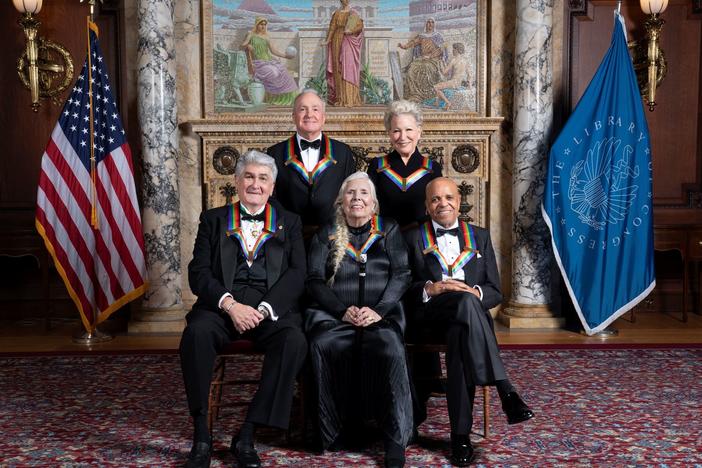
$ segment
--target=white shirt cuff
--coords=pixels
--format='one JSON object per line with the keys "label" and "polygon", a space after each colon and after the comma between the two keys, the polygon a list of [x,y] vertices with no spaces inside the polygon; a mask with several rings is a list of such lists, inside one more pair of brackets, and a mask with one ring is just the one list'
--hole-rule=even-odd
{"label": "white shirt cuff", "polygon": [[264,301],[262,301],[259,305],[259,307],[262,307],[266,309],[268,313],[269,317],[272,321],[277,321],[279,317],[275,313],[273,310],[272,306],[268,303]]}
{"label": "white shirt cuff", "polygon": [[233,299],[233,296],[229,293],[225,293],[220,299],[218,302],[218,308],[222,309],[222,305],[224,301],[225,298],[229,297]]}
{"label": "white shirt cuff", "polygon": [[431,281],[427,281],[423,289],[422,298],[422,302],[425,303],[429,302],[431,298],[428,294],[427,291],[427,287],[434,283]]}
{"label": "white shirt cuff", "polygon": [[483,293],[482,288],[478,285],[474,285],[474,288],[478,290],[480,294],[481,295],[479,297],[482,302],[483,298]]}

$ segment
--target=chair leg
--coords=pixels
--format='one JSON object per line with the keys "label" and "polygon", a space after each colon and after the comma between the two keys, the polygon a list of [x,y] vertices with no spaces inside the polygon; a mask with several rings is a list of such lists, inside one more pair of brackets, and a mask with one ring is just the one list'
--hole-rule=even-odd
{"label": "chair leg", "polygon": [[484,385],[483,390],[483,401],[484,423],[484,438],[488,439],[490,428],[490,406],[489,402],[490,398],[489,387]]}
{"label": "chair leg", "polygon": [[226,363],[226,359],[223,357],[217,357],[215,363],[212,381],[210,387],[208,406],[208,429],[212,437],[213,433],[213,429],[214,423],[219,416],[219,411],[221,404],[221,399]]}

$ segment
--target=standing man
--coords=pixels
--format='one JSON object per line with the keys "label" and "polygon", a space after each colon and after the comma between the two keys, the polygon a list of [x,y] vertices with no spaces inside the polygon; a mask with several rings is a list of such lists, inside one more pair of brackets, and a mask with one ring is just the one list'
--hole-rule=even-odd
{"label": "standing man", "polygon": [[294,99],[292,116],[296,129],[296,135],[269,148],[268,153],[274,158],[279,171],[276,187],[275,198],[288,210],[301,216],[305,239],[309,239],[318,227],[334,221],[334,209],[333,204],[343,180],[356,170],[354,157],[350,147],[339,141],[330,139],[322,130],[325,120],[325,104],[315,90],[305,89]]}
{"label": "standing man", "polygon": [[191,290],[199,297],[188,315],[180,346],[181,362],[189,408],[194,424],[194,441],[185,467],[209,467],[212,443],[207,424],[208,398],[214,363],[218,351],[229,342],[241,338],[252,340],[257,348],[265,352],[260,382],[238,436],[232,439],[231,448],[241,467],[259,467],[261,462],[254,446],[255,427],[262,425],[286,429],[289,423],[295,380],[304,363],[308,345],[301,329],[301,319],[297,304],[306,277],[306,262],[299,217],[270,202],[277,174],[275,162],[269,155],[250,150],[239,159],[235,171],[235,184],[239,198],[238,203],[202,212],[192,259],[189,265],[189,281]]}
{"label": "standing man", "polygon": [[500,281],[494,252],[488,230],[457,220],[460,197],[457,185],[450,179],[441,177],[433,180],[426,187],[426,209],[431,219],[409,234],[410,263],[413,271],[414,281],[407,295],[414,306],[408,315],[408,336],[415,340],[445,341],[447,345],[446,361],[447,375],[447,403],[451,429],[451,463],[456,466],[470,466],[474,452],[469,437],[472,424],[472,411],[476,385],[496,385],[509,424],[516,424],[532,418],[534,414],[518,395],[508,379],[500,356],[489,309],[501,303]]}

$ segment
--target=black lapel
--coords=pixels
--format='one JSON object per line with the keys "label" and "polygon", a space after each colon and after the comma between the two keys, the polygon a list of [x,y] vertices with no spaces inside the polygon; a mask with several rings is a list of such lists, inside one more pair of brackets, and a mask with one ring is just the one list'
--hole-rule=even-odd
{"label": "black lapel", "polygon": [[284,252],[285,234],[283,217],[281,215],[277,221],[276,231],[274,236],[265,243],[266,272],[267,278],[267,286],[269,290],[279,279],[281,272]]}
{"label": "black lapel", "polygon": [[[426,252],[428,253],[423,253],[425,265],[429,271],[432,277],[432,281],[442,281],[442,271],[441,266],[438,260],[434,254]],[[420,234],[419,244],[423,251],[424,247],[424,243]],[[429,227],[434,231],[433,224],[429,220]]]}
{"label": "black lapel", "polygon": [[222,275],[225,287],[230,288],[233,283],[238,261],[238,254],[241,248],[238,241],[233,237],[227,236],[226,229],[226,216],[221,219],[220,232],[220,259],[222,266]]}

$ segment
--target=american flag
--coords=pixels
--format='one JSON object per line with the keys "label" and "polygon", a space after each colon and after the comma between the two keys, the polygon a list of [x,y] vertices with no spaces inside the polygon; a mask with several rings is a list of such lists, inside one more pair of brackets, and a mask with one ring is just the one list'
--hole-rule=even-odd
{"label": "american flag", "polygon": [[88,21],[89,47],[85,63],[59,118],[43,155],[37,195],[36,226],[71,297],[79,310],[85,329],[90,332],[113,312],[146,291],[146,266],[140,213],[136,194],[130,150],[109,84],[105,61],[99,47],[97,25]]}

